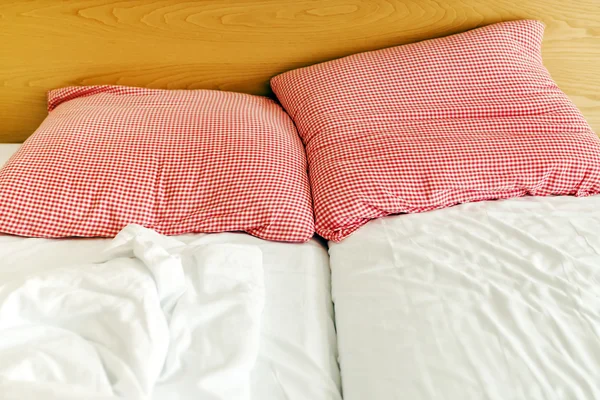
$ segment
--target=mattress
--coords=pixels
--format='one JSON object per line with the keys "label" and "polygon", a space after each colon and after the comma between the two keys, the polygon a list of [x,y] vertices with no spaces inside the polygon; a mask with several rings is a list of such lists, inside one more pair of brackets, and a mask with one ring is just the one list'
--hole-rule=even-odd
{"label": "mattress", "polygon": [[[265,303],[261,318],[261,331],[259,357],[251,375],[251,398],[265,400],[286,399],[341,400],[339,371],[337,363],[337,348],[332,305],[327,249],[324,243],[315,239],[303,244],[293,244],[270,242],[241,233],[178,235],[177,239],[185,243],[204,244],[221,243],[255,245],[262,250],[265,291]],[[88,262],[91,254],[97,254],[109,243],[109,239],[89,239],[47,240],[0,235],[0,280],[14,277],[19,274],[35,273],[41,269]],[[157,385],[153,399],[180,399],[195,398],[192,393],[179,392],[176,379]],[[0,145],[0,165],[4,163],[19,145]]]}
{"label": "mattress", "polygon": [[374,220],[340,243],[330,243],[330,260],[344,398],[348,400],[435,399],[497,399],[600,399],[600,196],[585,198],[563,197],[542,198],[528,197],[503,201],[472,203],[427,213],[395,216]]}

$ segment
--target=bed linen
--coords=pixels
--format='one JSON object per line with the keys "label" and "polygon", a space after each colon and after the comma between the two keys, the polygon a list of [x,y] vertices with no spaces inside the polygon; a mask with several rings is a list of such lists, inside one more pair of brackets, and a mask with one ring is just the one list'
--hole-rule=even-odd
{"label": "bed linen", "polygon": [[[279,400],[310,399],[335,400],[341,399],[339,388],[340,383],[337,362],[337,351],[331,300],[327,251],[324,244],[314,239],[304,244],[293,244],[269,242],[240,233],[222,233],[178,236],[173,238],[184,243],[197,246],[215,244],[256,246],[262,251],[265,292],[265,304],[261,315],[260,338],[260,348],[255,365],[250,374],[251,399]],[[0,282],[64,265],[77,265],[89,263],[91,255],[97,254],[110,244],[110,239],[47,240],[0,235]],[[185,387],[188,377],[170,373],[168,379],[160,379],[155,388],[152,400],[197,398]],[[195,351],[182,342],[180,351]]]}
{"label": "bed linen", "polygon": [[255,364],[259,348],[260,319],[265,301],[261,251],[257,246],[225,244],[196,245],[183,243],[140,226],[128,225],[100,253],[90,254],[91,262],[46,267],[38,264],[36,272],[3,274],[0,284],[0,391],[4,398],[33,398],[37,397],[63,399],[100,398],[150,399],[159,381],[170,380],[172,375],[185,375],[184,388],[202,398],[250,400],[250,372]]}
{"label": "bed linen", "polygon": [[272,78],[271,87],[285,109],[295,122],[306,149],[314,208],[316,233],[329,240],[340,241],[371,219],[402,213],[418,213],[474,201],[505,199],[523,196],[574,195],[581,197],[600,193],[600,142],[579,110],[555,83],[543,64],[541,51],[544,24],[532,19],[497,23],[449,36],[357,54],[292,70]]}
{"label": "bed linen", "polygon": [[121,86],[102,85],[65,87],[48,92],[48,115],[8,162],[0,170],[0,233],[42,238],[83,237],[113,237],[128,224],[135,223],[168,235],[241,231],[264,239],[288,242],[305,242],[314,235],[314,221],[304,148],[292,120],[276,102],[266,97],[218,90],[168,90]]}
{"label": "bed linen", "polygon": [[570,400],[600,398],[600,195],[584,198],[562,197],[532,197],[465,204],[446,209],[419,214],[391,216],[369,222],[350,237],[339,243],[330,242],[330,258],[343,390],[345,400],[440,399],[449,400],[566,399]]}

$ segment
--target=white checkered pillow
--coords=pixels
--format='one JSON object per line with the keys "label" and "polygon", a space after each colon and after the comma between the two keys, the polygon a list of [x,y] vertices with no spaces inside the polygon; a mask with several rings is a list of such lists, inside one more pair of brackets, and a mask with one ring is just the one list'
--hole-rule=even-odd
{"label": "white checkered pillow", "polygon": [[371,219],[391,214],[424,212],[466,202],[530,195],[568,195],[585,196],[600,193],[600,142],[575,106],[558,88],[543,65],[540,49],[544,26],[536,21],[516,21],[497,24],[448,37],[356,55],[284,73],[272,79],[271,86],[284,107],[293,118],[306,146],[318,234],[337,242]]}
{"label": "white checkered pillow", "polygon": [[0,232],[31,237],[111,237],[129,223],[136,223],[169,235],[198,232],[244,231],[264,239],[294,242],[307,241],[315,232],[304,148],[292,121],[280,106],[270,99],[244,94],[202,90],[176,91],[109,86],[63,88],[49,93],[49,117],[0,171]]}

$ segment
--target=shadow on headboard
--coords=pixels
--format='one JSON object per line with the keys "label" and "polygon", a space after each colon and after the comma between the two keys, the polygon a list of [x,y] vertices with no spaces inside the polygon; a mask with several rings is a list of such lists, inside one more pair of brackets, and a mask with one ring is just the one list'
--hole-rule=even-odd
{"label": "shadow on headboard", "polygon": [[68,85],[114,84],[160,88],[186,89],[205,88],[239,91],[257,94],[270,94],[268,83],[270,77],[285,70],[354,53],[446,35],[501,21],[527,18],[542,20],[547,26],[544,47],[544,62],[559,85],[581,109],[596,132],[600,134],[600,7],[597,0],[494,0],[230,0],[175,1],[171,0],[136,1],[128,0],[28,0],[0,2],[0,142],[21,142],[31,134],[46,115],[45,91]]}

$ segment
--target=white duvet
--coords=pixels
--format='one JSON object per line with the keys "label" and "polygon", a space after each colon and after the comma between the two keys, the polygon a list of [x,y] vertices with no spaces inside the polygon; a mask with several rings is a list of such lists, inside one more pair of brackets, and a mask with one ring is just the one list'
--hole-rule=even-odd
{"label": "white duvet", "polygon": [[585,198],[562,197],[548,198],[523,198],[504,201],[472,203],[432,212],[383,218],[369,223],[340,243],[330,243],[333,294],[344,399],[349,400],[436,400],[527,400],[546,399],[582,400],[600,399],[600,196]]}
{"label": "white duvet", "polygon": [[250,372],[256,361],[259,348],[260,318],[264,303],[262,256],[259,247],[248,245],[220,244],[188,245],[137,226],[129,226],[122,231],[104,252],[89,255],[93,263],[49,268],[42,263],[17,271],[4,271],[0,278],[0,394],[2,399],[87,399],[104,398],[149,399],[158,383],[167,388],[170,380],[177,381],[178,388],[188,386],[184,393],[199,399],[250,399]]}

